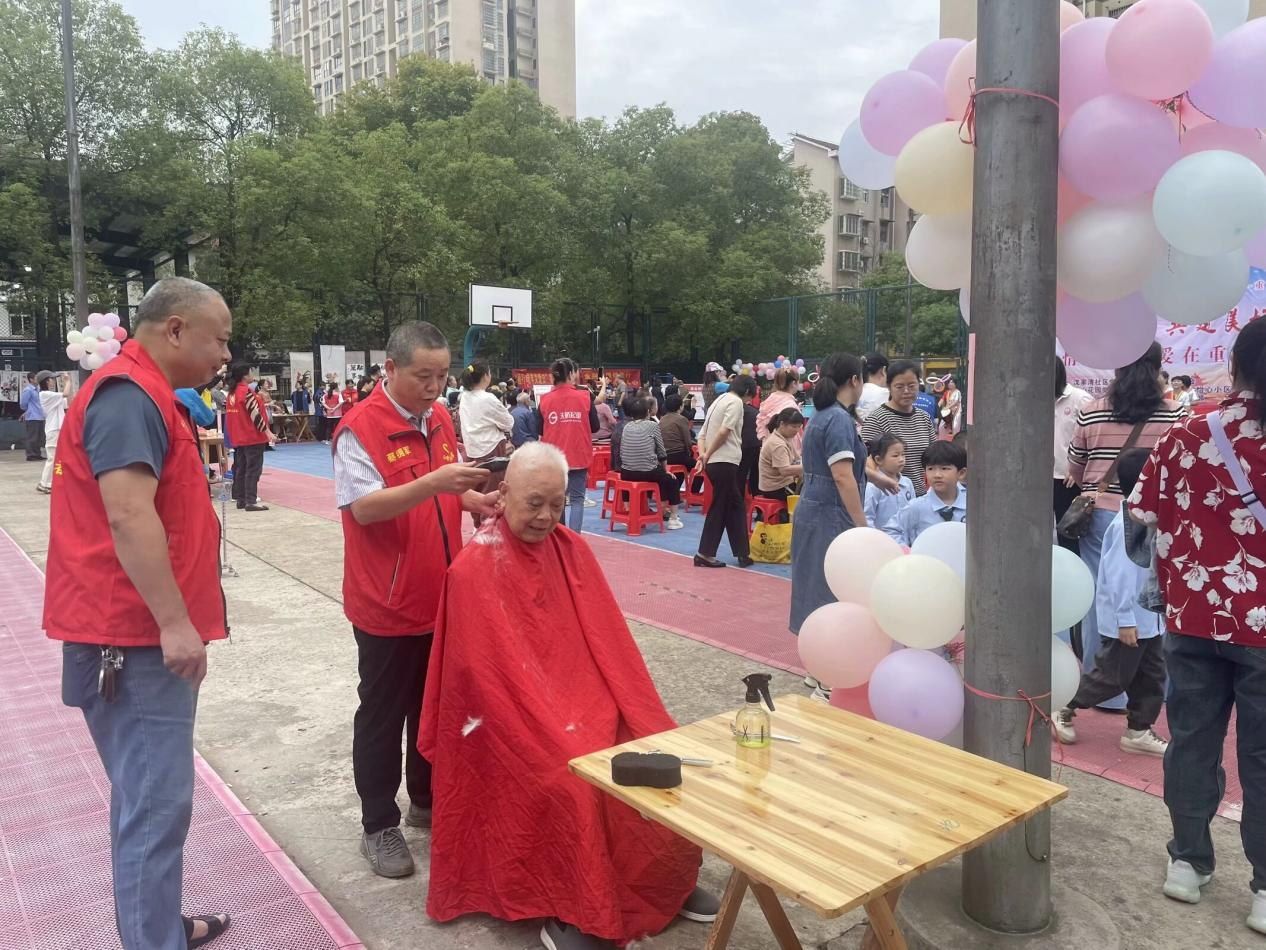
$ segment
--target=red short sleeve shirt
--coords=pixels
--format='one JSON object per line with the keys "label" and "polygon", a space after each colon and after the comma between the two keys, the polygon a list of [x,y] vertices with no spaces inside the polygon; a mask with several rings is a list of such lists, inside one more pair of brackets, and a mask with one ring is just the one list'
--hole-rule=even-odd
{"label": "red short sleeve shirt", "polygon": [[[1207,419],[1200,415],[1177,424],[1156,446],[1129,500],[1130,507],[1156,532],[1157,573],[1166,604],[1167,628],[1174,632],[1247,646],[1266,647],[1266,531],[1240,498],[1227,466],[1211,437]],[[1232,395],[1219,407],[1227,434],[1253,485],[1266,493],[1266,444],[1255,395],[1247,392]]]}

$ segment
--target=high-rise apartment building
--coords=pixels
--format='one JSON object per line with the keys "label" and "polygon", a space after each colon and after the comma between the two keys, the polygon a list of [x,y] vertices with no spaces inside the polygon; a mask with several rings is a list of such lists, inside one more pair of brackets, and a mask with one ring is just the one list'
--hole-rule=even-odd
{"label": "high-rise apartment building", "polygon": [[[976,34],[976,0],[941,0],[940,13],[940,36],[947,37],[975,38]],[[1088,16],[1101,16],[1120,17],[1136,0],[1070,0]],[[1266,16],[1266,0],[1250,0],[1250,18]]]}
{"label": "high-rise apartment building", "polygon": [[838,148],[836,144],[796,133],[791,138],[791,162],[808,170],[813,186],[829,198],[832,210],[831,216],[819,230],[824,240],[824,259],[818,272],[822,285],[831,290],[858,287],[863,274],[870,270],[882,255],[891,251],[904,252],[914,217],[892,188],[874,191],[861,188],[843,176],[838,163]]}
{"label": "high-rise apartment building", "polygon": [[541,100],[571,119],[576,112],[575,0],[270,0],[275,50],[301,58],[320,112],[329,115],[341,93],[364,80],[380,83],[396,73],[398,61],[409,55],[426,55],[438,60],[471,64],[488,82],[501,83],[517,78],[537,90]]}

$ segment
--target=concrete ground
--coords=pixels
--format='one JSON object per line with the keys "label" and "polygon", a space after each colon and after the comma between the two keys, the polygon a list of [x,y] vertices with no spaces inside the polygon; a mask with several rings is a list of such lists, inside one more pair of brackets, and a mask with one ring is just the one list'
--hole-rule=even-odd
{"label": "concrete ground", "polygon": [[[371,949],[402,950],[425,947],[479,950],[530,950],[539,946],[536,926],[473,917],[437,926],[425,917],[426,834],[405,829],[420,868],[414,878],[391,882],[373,875],[358,852],[359,812],[350,771],[351,721],[356,702],[355,648],[341,605],[342,542],[340,525],[276,506],[267,513],[228,512],[229,560],[240,576],[225,579],[233,641],[213,647],[199,710],[196,746]],[[1159,894],[1169,820],[1162,802],[1155,797],[1065,768],[1059,778],[1073,793],[1055,811],[1053,868],[1054,879],[1102,904],[1119,930],[1123,948],[1257,948],[1266,943],[1242,924],[1249,905],[1248,872],[1235,823],[1217,818],[1213,829],[1221,864],[1203,902],[1194,908],[1169,901]],[[738,705],[741,677],[758,665],[752,661],[646,625],[630,624],[670,713],[685,723]],[[25,463],[20,452],[0,452],[0,524],[42,568],[47,550],[48,499],[34,491],[39,466]],[[800,908],[790,907],[792,921],[805,946],[842,950],[858,946],[862,930],[857,912],[829,923]],[[770,950],[777,945],[749,897],[731,945],[736,950]],[[667,950],[703,947],[707,931],[702,925],[680,922],[642,947]],[[703,882],[720,892],[729,869],[708,857]],[[775,692],[800,689],[798,678],[772,668]]]}

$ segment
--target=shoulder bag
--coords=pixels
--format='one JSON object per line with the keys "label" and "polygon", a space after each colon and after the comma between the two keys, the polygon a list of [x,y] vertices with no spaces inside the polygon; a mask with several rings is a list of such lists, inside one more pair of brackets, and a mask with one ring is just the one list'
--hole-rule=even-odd
{"label": "shoulder bag", "polygon": [[1231,442],[1225,431],[1224,423],[1219,412],[1214,411],[1207,415],[1213,442],[1216,446],[1230,474],[1241,501],[1254,516],[1263,529],[1266,529],[1266,507],[1253,487]]}
{"label": "shoulder bag", "polygon": [[[1084,493],[1073,499],[1068,509],[1057,525],[1057,531],[1060,536],[1070,540],[1080,540],[1089,534],[1096,504],[1094,495]],[[1129,436],[1101,480],[1097,484],[1098,493],[1105,492],[1114,481],[1121,456],[1133,448],[1144,428],[1150,420],[1145,419],[1135,424]]]}

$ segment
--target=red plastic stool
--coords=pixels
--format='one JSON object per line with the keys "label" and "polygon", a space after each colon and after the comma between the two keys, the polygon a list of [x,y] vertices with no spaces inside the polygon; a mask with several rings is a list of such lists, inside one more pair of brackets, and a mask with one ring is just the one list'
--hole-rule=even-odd
{"label": "red plastic stool", "polygon": [[599,481],[606,481],[610,470],[611,454],[609,448],[604,451],[596,449],[588,471],[587,480],[587,488],[596,489]]}
{"label": "red plastic stool", "polygon": [[[616,524],[626,525],[628,536],[639,536],[643,525],[657,524],[662,534],[664,530],[663,519],[663,508],[658,484],[649,482],[631,482],[619,480],[613,485],[616,498],[608,528],[611,532]],[[657,510],[650,511],[650,502],[654,498]]]}
{"label": "red plastic stool", "polygon": [[616,508],[618,494],[617,487],[620,483],[619,473],[614,470],[609,470],[608,475],[604,482],[604,492],[600,515],[601,518],[607,518]]}
{"label": "red plastic stool", "polygon": [[[687,511],[692,504],[700,507],[705,515],[711,507],[713,496],[713,491],[711,483],[706,474],[701,472],[697,475],[689,473],[682,491],[683,506]],[[701,481],[703,487],[698,487]]]}
{"label": "red plastic stool", "polygon": [[[781,515],[787,515],[787,506],[784,500],[760,496],[749,497],[747,513],[748,528],[749,532],[755,528],[755,513],[760,512],[762,521],[767,524],[777,523],[774,519]],[[789,514],[786,520],[790,520]]]}

